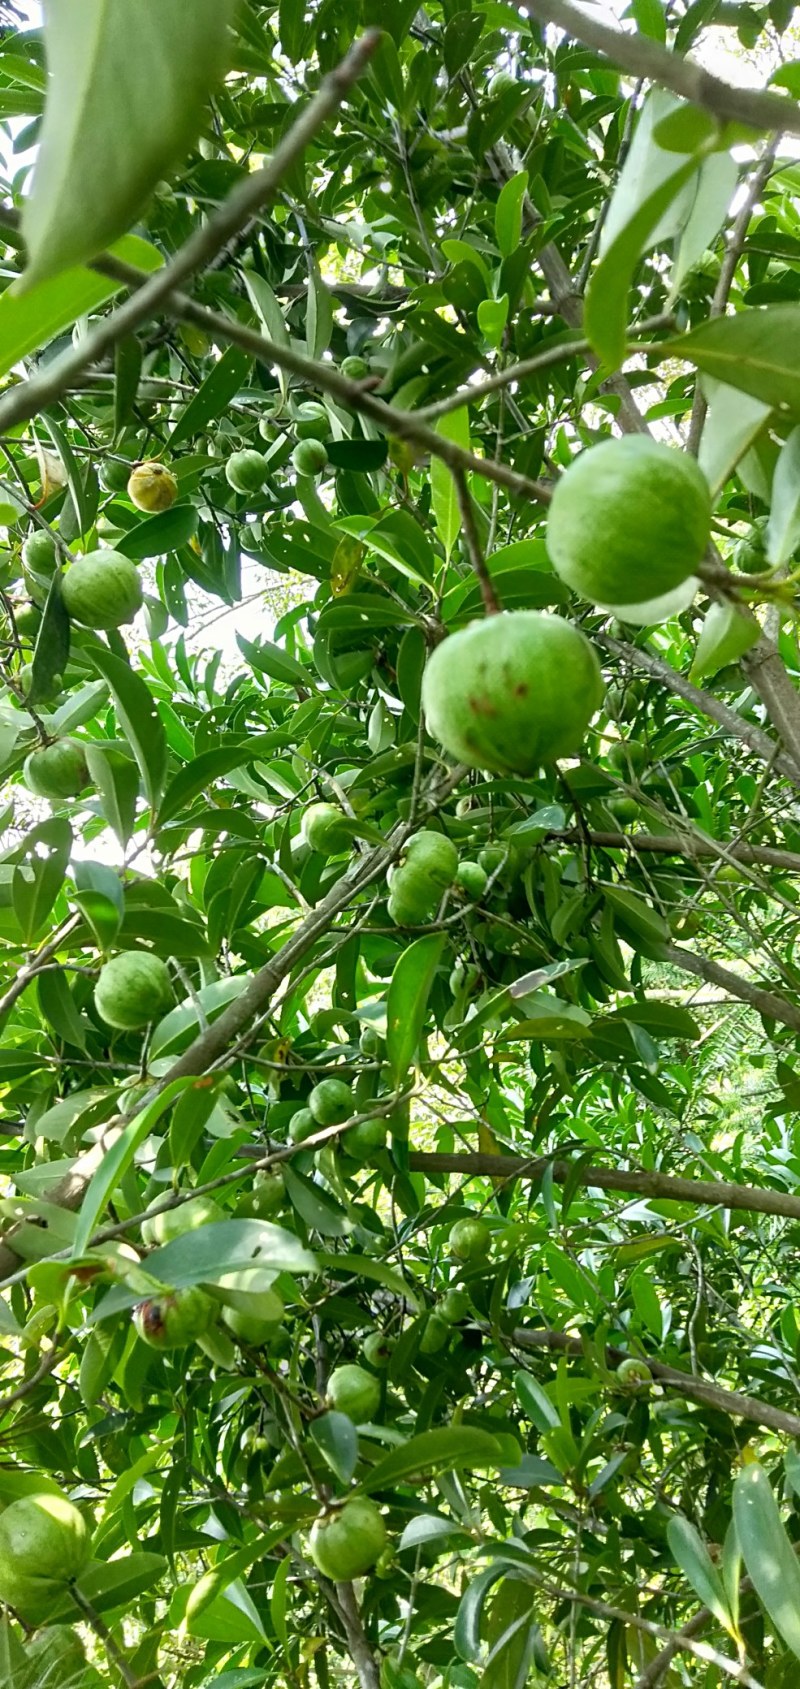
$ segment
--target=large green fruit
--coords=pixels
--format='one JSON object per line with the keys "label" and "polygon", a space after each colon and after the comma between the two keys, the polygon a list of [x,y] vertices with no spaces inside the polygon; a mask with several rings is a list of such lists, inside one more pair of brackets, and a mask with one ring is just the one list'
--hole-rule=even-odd
{"label": "large green fruit", "polygon": [[359,1123],[343,1132],[341,1140],[342,1148],[349,1157],[360,1163],[366,1163],[379,1151],[386,1147],[387,1129],[385,1120],[374,1118]]}
{"label": "large green fruit", "polygon": [[30,753],[24,764],[23,776],[28,789],[37,796],[55,801],[76,796],[85,788],[90,778],[83,747],[75,740],[64,738]]}
{"label": "large green fruit", "polygon": [[112,958],[102,968],[94,990],[94,1001],[99,1014],[108,1025],[120,1030],[138,1030],[167,1012],[174,1000],[169,970],[163,960],[151,952],[129,951]]}
{"label": "large green fruit", "polygon": [[321,1515],[312,1528],[309,1540],[310,1556],[320,1572],[335,1582],[349,1582],[366,1574],[374,1565],[386,1548],[387,1536],[382,1517],[375,1503],[367,1498],[354,1497],[337,1510]]}
{"label": "large green fruit", "polygon": [[45,1626],[26,1642],[26,1662],[20,1677],[14,1676],[14,1689],[91,1689],[103,1689],[101,1677],[88,1666],[83,1642],[75,1629],[67,1624]]}
{"label": "large green fruit", "polygon": [[566,620],[532,611],[516,611],[488,617],[447,638],[430,656],[423,678],[422,700],[429,729],[451,755],[470,766],[498,773],[530,774],[546,762],[577,753],[589,722],[602,701],[603,687],[598,660],[587,638]]}
{"label": "large green fruit", "polygon": [[437,1305],[436,1311],[439,1317],[448,1324],[457,1324],[468,1318],[472,1310],[468,1292],[461,1287],[450,1287]]}
{"label": "large green fruit", "polygon": [[292,464],[299,475],[314,476],[322,472],[328,462],[328,455],[325,445],[319,440],[315,438],[301,439],[292,452]]}
{"label": "large green fruit", "polygon": [[84,1516],[62,1495],[40,1494],[25,1496],[10,1504],[0,1516],[0,1600],[14,1608],[27,1623],[34,1623],[49,1616],[55,1600],[68,1583],[80,1575],[90,1558],[90,1536]]}
{"label": "large green fruit", "polygon": [[477,1218],[463,1218],[455,1223],[449,1233],[449,1245],[452,1256],[461,1261],[476,1262],[486,1258],[490,1252],[492,1239],[490,1228],[485,1222]]}
{"label": "large green fruit", "polygon": [[148,1345],[161,1350],[181,1347],[205,1333],[214,1322],[218,1311],[216,1302],[199,1288],[193,1286],[148,1299],[134,1309],[134,1324],[138,1334]]}
{"label": "large green fruit", "polygon": [[334,1410],[345,1414],[357,1424],[372,1419],[379,1406],[381,1394],[380,1382],[372,1375],[356,1364],[346,1364],[334,1370],[330,1375],[327,1394],[330,1405]]}
{"label": "large green fruit", "polygon": [[435,890],[442,894],[452,883],[457,873],[459,857],[455,844],[443,834],[423,830],[413,835],[407,842],[404,849],[406,863],[412,864],[415,870],[429,881]]}
{"label": "large green fruit", "polygon": [[429,1356],[440,1352],[449,1343],[451,1336],[450,1325],[435,1311],[429,1314],[419,1342],[419,1353],[424,1356]]}
{"label": "large green fruit", "polygon": [[268,477],[268,466],[264,455],[252,448],[233,453],[226,463],[225,470],[226,478],[233,490],[241,494],[258,493],[263,487]]}
{"label": "large green fruit", "polygon": [[336,805],[321,802],[310,806],[303,814],[302,834],[305,841],[312,849],[326,856],[350,849],[353,836],[352,828],[341,810]]}
{"label": "large green fruit", "polygon": [[51,533],[43,529],[36,528],[27,537],[22,548],[22,560],[26,567],[37,573],[46,574],[54,572],[57,561],[57,550],[55,541]]}
{"label": "large green fruit", "polygon": [[108,549],[92,552],[77,560],[63,576],[62,591],[65,608],[71,619],[95,630],[111,630],[133,620],[143,601],[143,590],[140,576],[133,563],[120,552]]}
{"label": "large green fruit", "polygon": [[354,354],[344,358],[341,365],[341,373],[350,380],[364,380],[370,373],[370,366],[363,357]]}
{"label": "large green fruit", "polygon": [[293,423],[297,439],[301,441],[308,439],[325,440],[330,437],[331,429],[330,417],[325,406],[317,402],[310,401],[299,405]]}
{"label": "large green fruit", "polygon": [[319,1126],[324,1127],[338,1124],[347,1119],[355,1112],[352,1088],[342,1080],[332,1077],[321,1080],[312,1090],[308,1098],[308,1107]]}
{"label": "large green fruit", "polygon": [[547,547],[557,574],[586,600],[607,608],[645,603],[671,592],[693,574],[710,542],[711,498],[708,484],[694,457],[640,434],[605,441],[579,455],[557,483],[548,516]]}
{"label": "large green fruit", "polygon": [[179,1206],[143,1220],[141,1228],[142,1243],[148,1247],[160,1247],[181,1236],[196,1230],[204,1225],[224,1220],[227,1216],[210,1196],[202,1195],[190,1199]]}

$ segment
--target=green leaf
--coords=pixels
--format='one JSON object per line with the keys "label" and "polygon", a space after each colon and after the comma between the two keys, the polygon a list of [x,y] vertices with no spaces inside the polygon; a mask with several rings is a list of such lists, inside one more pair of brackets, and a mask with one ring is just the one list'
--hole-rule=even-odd
{"label": "green leaf", "polygon": [[[136,810],[140,787],[139,771],[132,757],[124,750],[110,742],[86,742],[85,753],[91,779],[97,790],[101,812],[123,847],[127,845],[133,833],[136,820]],[[80,900],[80,905],[93,925],[93,915],[88,912],[95,908],[102,921],[102,906]]]}
{"label": "green leaf", "polygon": [[380,1284],[413,1309],[418,1307],[418,1300],[408,1281],[398,1270],[379,1260],[348,1251],[346,1258],[330,1253],[320,1252],[317,1258],[320,1267],[334,1273],[341,1273],[343,1268],[359,1277],[365,1277]]}
{"label": "green leaf", "polygon": [[499,348],[502,342],[509,311],[509,295],[505,292],[500,298],[485,299],[478,304],[477,315],[478,325],[484,337],[492,347]]}
{"label": "green leaf", "polygon": [[500,1563],[484,1569],[472,1579],[460,1603],[453,1633],[453,1641],[455,1649],[460,1658],[468,1662],[476,1662],[481,1658],[482,1648],[480,1629],[485,1601],[491,1587],[505,1575],[506,1568]]}
{"label": "green leaf", "polygon": [[360,1488],[367,1493],[387,1488],[412,1477],[418,1478],[433,1472],[448,1472],[461,1469],[476,1470],[495,1470],[502,1464],[497,1441],[486,1432],[466,1426],[451,1426],[417,1434],[379,1461],[361,1482]]}
{"label": "green leaf", "polygon": [[743,1467],[736,1476],[733,1489],[733,1514],[739,1546],[749,1577],[773,1625],[795,1657],[800,1660],[800,1570],[794,1550],[785,1531],[767,1474],[760,1465],[753,1463]]}
{"label": "green leaf", "polygon": [[186,407],[172,431],[168,442],[170,449],[197,435],[202,435],[208,423],[214,421],[223,414],[229,402],[244,384],[251,362],[251,356],[236,346],[230,346],[214,366]]}
{"label": "green leaf", "polygon": [[156,810],[165,781],[167,761],[166,737],[155,702],[144,680],[123,661],[103,645],[92,643],[87,649],[93,663],[107,682],[111,691],[118,719],[138,763],[151,807]]}
{"label": "green leaf", "polygon": [[721,1578],[698,1531],[688,1520],[680,1516],[673,1516],[667,1524],[667,1538],[672,1555],[700,1600],[705,1605],[732,1636],[736,1636],[736,1627],[729,1608]]}
{"label": "green leaf", "polygon": [[40,932],[64,886],[64,878],[73,842],[72,831],[66,819],[54,818],[38,826],[28,835],[26,860],[13,870],[12,897],[14,910],[26,940],[29,942]]}
{"label": "green leaf", "polygon": [[132,560],[137,561],[156,556],[163,556],[178,549],[189,542],[197,532],[198,522],[198,512],[193,504],[181,503],[164,512],[148,517],[139,523],[115,543],[115,548]]}
{"label": "green leaf", "polygon": [[800,428],[795,428],[789,435],[780,451],[772,483],[772,501],[766,532],[766,550],[769,563],[775,567],[788,562],[800,543]]}
{"label": "green leaf", "polygon": [[326,1413],[311,1421],[309,1431],[312,1441],[316,1444],[328,1465],[343,1484],[348,1484],[354,1473],[358,1457],[358,1436],[355,1427],[347,1415],[334,1411]]}
{"label": "green leaf", "polygon": [[[265,277],[249,267],[244,267],[241,273],[249,298],[266,336],[277,345],[287,347],[290,343],[290,337],[281,305]],[[277,373],[281,391],[285,399],[289,386],[289,375],[284,369],[278,368]],[[289,4],[295,5],[295,0],[289,0]]]}
{"label": "green leaf", "polygon": [[532,1375],[519,1370],[514,1377],[515,1388],[523,1410],[540,1433],[544,1433],[550,1430],[558,1429],[561,1423],[559,1414],[548,1396]]}
{"label": "green leaf", "polygon": [[729,602],[712,604],[706,613],[689,675],[691,681],[696,682],[736,661],[756,644],[761,635],[761,630],[755,619]]}
{"label": "green leaf", "polygon": [[128,1170],[139,1147],[170,1105],[193,1081],[188,1078],[173,1081],[147,1106],[138,1112],[126,1126],[108,1150],[101,1164],[91,1178],[82,1201],[72,1252],[73,1259],[85,1253],[99,1217],[120,1181]]}
{"label": "green leaf", "polygon": [[53,969],[40,974],[37,989],[40,1007],[45,1017],[60,1039],[80,1049],[85,1049],[88,1026],[78,1012],[64,973]]}
{"label": "green leaf", "polygon": [[201,1576],[190,1592],[184,1615],[184,1625],[188,1635],[194,1634],[193,1628],[202,1613],[235,1581],[242,1577],[258,1560],[266,1556],[286,1538],[285,1526],[278,1526],[267,1532],[259,1535],[254,1541],[226,1554]]}
{"label": "green leaf", "polygon": [[[95,310],[118,293],[124,284],[79,267],[39,283],[21,295],[8,289],[0,295],[0,376],[4,375],[29,354],[45,346],[83,315]],[[112,246],[112,254],[125,262],[149,273],[163,265],[163,257],[150,242],[132,234]]]}
{"label": "green leaf", "polygon": [[306,339],[309,356],[317,361],[329,347],[333,323],[333,313],[330,292],[323,281],[316,257],[312,254],[309,259],[309,281],[306,320]]}
{"label": "green leaf", "polygon": [[70,647],[70,621],[63,603],[60,572],[56,571],[52,579],[36,641],[32,663],[31,681],[28,696],[29,702],[35,706],[52,695],[54,679],[58,676],[63,677],[69,657]]}
{"label": "green leaf", "polygon": [[670,357],[684,358],[721,382],[749,394],[771,408],[782,407],[800,417],[800,303],[787,303],[747,309],[707,321],[689,334],[670,342]]}
{"label": "green leaf", "polygon": [[228,1274],[238,1269],[265,1270],[276,1275],[281,1272],[309,1273],[315,1271],[315,1258],[293,1234],[276,1225],[257,1219],[230,1219],[201,1227],[151,1252],[147,1259],[147,1270],[162,1282],[179,1289],[202,1283],[215,1285]]}
{"label": "green leaf", "polygon": [[135,335],[127,335],[117,344],[115,355],[114,409],[114,435],[118,437],[132,416],[137,396],[142,367],[142,350],[139,342]]}
{"label": "green leaf", "polygon": [[189,11],[181,0],[44,0],[45,40],[49,77],[44,119],[31,193],[23,202],[22,229],[29,255],[27,285],[96,256],[127,229],[159,179],[183,153],[197,134],[207,96],[223,74],[227,57],[227,30],[233,11],[232,0],[194,0]]}
{"label": "green leaf", "polygon": [[307,1178],[287,1162],[283,1167],[285,1185],[290,1202],[303,1221],[322,1236],[341,1237],[349,1235],[355,1225],[346,1212],[324,1187]]}
{"label": "green leaf", "polygon": [[[448,560],[462,525],[461,512],[454,481],[450,471],[440,458],[434,457],[431,462],[431,484],[433,512],[437,530]],[[436,431],[442,436],[470,450],[469,412],[465,406],[440,419]]]}
{"label": "green leaf", "polygon": [[720,493],[729,475],[763,432],[770,415],[770,407],[724,383],[706,375],[702,377],[702,385],[708,404],[698,460],[715,498]]}
{"label": "green leaf", "polygon": [[498,247],[502,256],[507,257],[515,252],[520,242],[524,201],[528,186],[528,171],[522,170],[510,178],[504,185],[499,194],[495,210],[495,231]]}
{"label": "green leaf", "polygon": [[400,1089],[412,1062],[422,1034],[429,996],[444,947],[444,937],[440,934],[430,934],[417,939],[401,955],[394,969],[388,990],[386,1048],[393,1081],[396,1088]]}

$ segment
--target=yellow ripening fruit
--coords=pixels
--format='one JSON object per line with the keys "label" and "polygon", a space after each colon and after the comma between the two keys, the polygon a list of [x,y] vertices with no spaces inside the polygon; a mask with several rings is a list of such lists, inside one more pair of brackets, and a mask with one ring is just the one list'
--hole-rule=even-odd
{"label": "yellow ripening fruit", "polygon": [[149,513],[161,512],[171,507],[178,496],[178,484],[176,478],[166,466],[157,461],[145,461],[135,466],[127,482],[128,496],[137,508]]}

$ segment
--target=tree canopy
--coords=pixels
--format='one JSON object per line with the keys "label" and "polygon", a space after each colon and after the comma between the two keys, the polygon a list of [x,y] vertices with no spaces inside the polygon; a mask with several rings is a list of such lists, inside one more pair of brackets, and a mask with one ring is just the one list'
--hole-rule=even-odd
{"label": "tree canopy", "polygon": [[[789,1689],[800,1670],[800,1317],[794,1307],[800,1215],[800,975],[797,964],[800,756],[796,591],[800,552],[800,71],[791,5],[632,0],[615,27],[557,0],[47,0],[42,24],[0,5],[3,289],[0,295],[0,1138],[0,1688],[305,1689],[680,1689]],[[743,88],[716,73],[738,54]]]}

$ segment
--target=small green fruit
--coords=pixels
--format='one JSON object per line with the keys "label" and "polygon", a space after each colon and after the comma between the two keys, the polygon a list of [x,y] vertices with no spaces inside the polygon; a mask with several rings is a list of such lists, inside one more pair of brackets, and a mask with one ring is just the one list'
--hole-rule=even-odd
{"label": "small green fruit", "polygon": [[466,1290],[456,1287],[451,1287],[437,1305],[436,1311],[439,1317],[449,1325],[457,1324],[468,1318],[471,1312],[471,1305],[470,1298]]}
{"label": "small green fruit", "polygon": [[335,1369],[331,1374],[328,1382],[327,1399],[333,1410],[346,1414],[354,1423],[362,1423],[372,1419],[380,1404],[381,1386],[377,1379],[358,1365],[348,1364]]}
{"label": "small green fruit", "polygon": [[201,1195],[190,1199],[181,1205],[143,1220],[141,1228],[142,1243],[149,1248],[161,1247],[176,1238],[190,1233],[207,1224],[219,1222],[228,1217],[210,1196]]}
{"label": "small green fruit", "polygon": [[42,610],[32,602],[25,602],[14,607],[14,623],[19,637],[34,640],[42,621]]}
{"label": "small green fruit", "polygon": [[546,544],[557,575],[589,602],[608,608],[645,603],[672,592],[693,574],[709,543],[712,503],[708,484],[695,458],[640,433],[605,441],[579,454],[557,483],[548,514]]}
{"label": "small green fruit", "polygon": [[268,466],[263,454],[253,449],[248,449],[233,453],[227,461],[225,468],[226,479],[233,490],[241,494],[257,493],[261,491],[268,477]]}
{"label": "small green fruit", "polygon": [[312,477],[322,473],[328,461],[328,455],[325,446],[320,440],[312,438],[299,441],[292,453],[292,463],[297,474]]}
{"label": "small green fruit", "polygon": [[419,1342],[419,1353],[426,1356],[438,1353],[450,1342],[451,1332],[450,1325],[436,1312],[432,1312],[427,1320]]}
{"label": "small green fruit", "polygon": [[312,1090],[308,1098],[308,1108],[319,1126],[330,1126],[338,1124],[349,1118],[355,1112],[353,1095],[351,1087],[343,1081],[334,1077],[321,1080]]}
{"label": "small green fruit", "polygon": [[481,976],[480,969],[477,964],[472,963],[466,964],[460,961],[455,964],[449,977],[449,983],[450,989],[454,996],[462,992],[466,995],[470,995],[477,990],[480,984]]}
{"label": "small green fruit", "polygon": [[330,419],[326,407],[318,402],[310,401],[299,406],[292,422],[298,441],[313,439],[318,441],[328,439],[331,431]]}
{"label": "small green fruit", "polygon": [[128,481],[135,461],[135,454],[133,451],[130,457],[113,457],[105,459],[101,466],[101,477],[106,488],[111,492],[123,492],[127,490]]}
{"label": "small green fruit", "polygon": [[26,567],[41,574],[50,574],[55,570],[57,562],[57,550],[56,543],[51,533],[37,527],[27,537],[22,548],[22,560]]}
{"label": "small green fruit", "polygon": [[642,741],[629,739],[611,744],[607,754],[607,759],[611,769],[624,774],[639,774],[646,768],[650,759],[648,748]]}
{"label": "small green fruit", "polygon": [[488,883],[488,875],[479,862],[466,859],[462,859],[459,864],[455,877],[455,884],[468,896],[476,901],[481,899],[485,893]]}
{"label": "small green fruit", "polygon": [[611,795],[607,800],[607,809],[621,825],[627,825],[638,819],[640,812],[640,806],[636,799],[623,793]]}
{"label": "small green fruit", "polygon": [[603,685],[596,653],[583,634],[563,618],[534,611],[513,611],[487,617],[450,636],[433,651],[423,675],[422,702],[429,730],[452,756],[469,766],[497,773],[532,774],[543,764],[578,752],[590,721],[603,699]]}
{"label": "small green fruit", "polygon": [[464,1218],[454,1223],[450,1231],[448,1240],[451,1253],[459,1261],[474,1262],[484,1260],[490,1252],[492,1241],[492,1234],[486,1222],[476,1218]]}
{"label": "small green fruit", "polygon": [[83,748],[77,741],[65,738],[30,753],[24,762],[23,777],[29,790],[37,796],[57,801],[77,796],[88,784],[89,773]]}
{"label": "small green fruit", "polygon": [[[58,697],[63,688],[64,682],[63,675],[55,673],[43,689],[41,694],[44,701],[51,701]],[[16,677],[20,689],[26,698],[30,692],[33,680],[33,664],[25,664],[18,671]]]}
{"label": "small green fruit", "polygon": [[240,1343],[253,1347],[262,1347],[268,1344],[280,1324],[280,1317],[270,1320],[237,1308],[226,1306],[222,1312],[222,1320],[235,1339]]}
{"label": "small green fruit", "polygon": [[363,1357],[368,1364],[378,1370],[382,1370],[388,1367],[395,1348],[395,1342],[382,1331],[376,1331],[369,1334],[363,1345]]}
{"label": "small green fruit", "polygon": [[363,357],[356,355],[351,355],[344,358],[341,365],[341,373],[350,380],[363,380],[371,373],[368,363]]}
{"label": "small green fruit", "polygon": [[387,1534],[381,1515],[375,1503],[367,1498],[354,1497],[341,1508],[321,1515],[312,1528],[309,1540],[309,1552],[312,1560],[322,1574],[335,1582],[349,1582],[369,1572],[386,1548]]}
{"label": "small green fruit", "polygon": [[633,1357],[628,1357],[620,1363],[616,1370],[616,1381],[627,1390],[637,1390],[650,1387],[653,1382],[653,1375],[646,1361]]}
{"label": "small green fruit", "polygon": [[90,1557],[90,1536],[84,1516],[61,1494],[35,1494],[22,1497],[10,1504],[0,1516],[0,1600],[17,1611],[26,1622],[34,1624],[47,1617],[59,1595],[84,1569]]}
{"label": "small green fruit", "polygon": [[109,1025],[119,1030],[130,1031],[138,1030],[167,1012],[173,1002],[171,978],[165,962],[150,951],[128,951],[113,958],[102,967],[94,992],[94,1001],[101,1018]]}
{"label": "small green fruit", "polygon": [[328,803],[315,803],[306,809],[303,816],[302,833],[303,838],[310,848],[323,855],[337,854],[352,847],[353,829],[338,806]]}
{"label": "small green fruit", "polygon": [[76,561],[63,577],[62,590],[64,604],[70,619],[95,630],[110,630],[132,621],[143,603],[143,590],[140,576],[133,563],[120,552],[109,549],[95,551]]}
{"label": "small green fruit", "polygon": [[293,1143],[299,1143],[311,1136],[319,1130],[319,1123],[314,1117],[309,1108],[303,1107],[294,1113],[289,1123],[288,1132],[289,1141]]}
{"label": "small green fruit", "polygon": [[270,1219],[283,1207],[286,1197],[286,1190],[283,1174],[279,1171],[263,1170],[257,1174],[252,1191],[247,1193],[239,1203],[237,1213],[243,1216],[265,1219]]}
{"label": "small green fruit", "polygon": [[151,1347],[163,1350],[181,1347],[204,1334],[215,1321],[218,1310],[215,1301],[195,1285],[143,1301],[134,1310],[134,1324],[139,1337]]}
{"label": "small green fruit", "polygon": [[387,1139],[387,1129],[385,1121],[380,1119],[373,1119],[363,1121],[348,1129],[342,1134],[341,1143],[345,1154],[358,1163],[368,1163],[376,1153],[385,1148]]}
{"label": "small green fruit", "polygon": [[452,883],[457,873],[459,859],[457,849],[453,842],[443,834],[427,831],[419,831],[406,842],[404,853],[406,863],[411,864],[416,872],[428,880],[436,892],[443,893]]}
{"label": "small green fruit", "polygon": [[383,1052],[383,1041],[377,1031],[371,1026],[367,1025],[362,1028],[359,1039],[359,1048],[362,1055],[372,1058],[380,1056]]}

